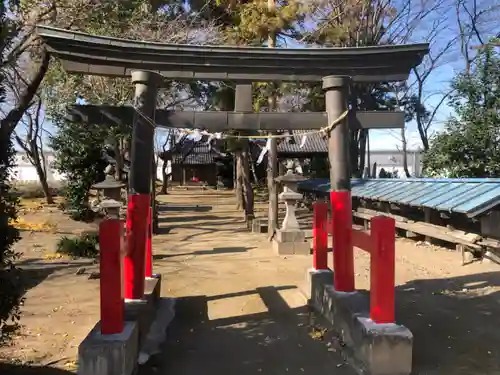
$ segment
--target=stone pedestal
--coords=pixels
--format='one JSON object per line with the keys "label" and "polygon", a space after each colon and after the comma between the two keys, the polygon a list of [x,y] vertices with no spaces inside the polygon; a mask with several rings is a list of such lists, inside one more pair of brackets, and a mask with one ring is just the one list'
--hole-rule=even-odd
{"label": "stone pedestal", "polygon": [[125,300],[125,326],[122,333],[109,335],[102,335],[100,329],[100,322],[95,326],[79,346],[79,352],[78,375],[132,375],[136,374],[138,364],[144,364],[152,354],[159,353],[161,344],[165,339],[168,326],[173,319],[175,314],[174,306],[176,300],[160,297],[161,289],[161,275],[152,275],[154,276],[145,280],[145,289],[144,298],[140,300]]}
{"label": "stone pedestal", "polygon": [[310,244],[306,241],[305,237],[305,233],[300,229],[296,230],[278,229],[273,239],[273,248],[276,253],[280,255],[293,255],[291,254],[310,255],[311,253],[311,248]]}
{"label": "stone pedestal", "polygon": [[156,312],[158,308],[161,290],[161,277],[158,275],[154,275],[154,277],[145,279],[145,289],[144,298],[139,300],[125,300],[125,320],[135,322],[137,323],[139,332],[138,334],[139,346],[142,347],[147,334],[153,321],[154,321]]}
{"label": "stone pedestal", "polygon": [[395,324],[376,324],[369,317],[369,295],[359,291],[348,293],[336,291],[333,285],[333,273],[329,270],[324,271],[308,270],[306,278],[309,285],[305,289],[309,304],[315,314],[325,319],[334,337],[341,340],[344,344],[342,350],[348,363],[360,374],[381,375],[410,375],[412,367],[413,336],[410,330],[403,326]]}
{"label": "stone pedestal", "polygon": [[138,326],[136,322],[126,322],[123,332],[119,334],[107,335],[100,334],[100,324],[98,323],[90,332],[80,345],[78,351],[78,375],[133,375],[136,370],[138,353],[139,351]]}

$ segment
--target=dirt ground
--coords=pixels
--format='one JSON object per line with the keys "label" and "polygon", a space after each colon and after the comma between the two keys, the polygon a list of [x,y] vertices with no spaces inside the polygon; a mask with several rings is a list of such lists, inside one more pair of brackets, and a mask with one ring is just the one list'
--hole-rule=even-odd
{"label": "dirt ground", "polygon": [[[280,257],[274,254],[265,235],[249,234],[235,210],[231,192],[193,191],[175,191],[160,199],[169,205],[161,207],[160,224],[161,234],[154,237],[154,272],[163,274],[162,296],[178,297],[178,314],[183,319],[169,333],[164,353],[143,370],[143,374],[161,374],[192,375],[201,373],[248,374],[266,373],[272,375],[318,371],[351,374],[337,352],[309,336],[304,298],[297,288],[305,279],[305,270],[311,266],[311,258],[307,256]],[[397,289],[397,321],[407,326],[414,334],[414,373],[423,375],[462,374],[491,375],[500,373],[500,331],[496,325],[500,311],[500,266],[483,262],[461,267],[459,253],[398,238],[396,275]],[[91,228],[70,221],[55,209],[40,208],[27,213],[23,219],[29,223],[38,223],[48,231],[25,231],[16,248],[24,253],[19,265],[25,268],[28,285],[22,320],[23,330],[12,346],[0,348],[0,373],[27,374],[63,375],[74,371],[78,344],[98,319],[99,280],[89,280],[87,275],[97,267],[84,260],[54,259],[55,243],[59,237]],[[359,289],[369,289],[369,258],[364,252],[356,251],[356,282]],[[85,273],[76,274],[83,266]]]}

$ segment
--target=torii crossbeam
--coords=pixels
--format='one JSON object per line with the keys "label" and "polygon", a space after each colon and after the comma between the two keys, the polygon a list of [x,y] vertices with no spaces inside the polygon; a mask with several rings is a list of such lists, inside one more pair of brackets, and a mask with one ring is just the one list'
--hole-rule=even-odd
{"label": "torii crossbeam", "polygon": [[[275,112],[265,113],[218,111],[173,111],[156,109],[155,114],[155,124],[160,127],[173,128],[206,129],[212,132],[221,132],[233,130],[268,131],[289,130],[320,129],[327,125],[328,117],[327,112],[291,113],[279,113]],[[131,106],[79,105],[68,106],[68,119],[75,122],[94,124],[113,125],[129,124],[135,113],[135,109]],[[387,129],[402,128],[404,124],[404,113],[400,111],[363,111],[350,114],[348,121],[351,129]]]}

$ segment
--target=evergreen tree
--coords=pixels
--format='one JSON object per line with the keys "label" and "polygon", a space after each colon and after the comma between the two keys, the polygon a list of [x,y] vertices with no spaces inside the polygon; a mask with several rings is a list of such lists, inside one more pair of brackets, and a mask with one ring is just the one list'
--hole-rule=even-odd
{"label": "evergreen tree", "polygon": [[431,139],[431,146],[424,156],[424,173],[429,176],[462,178],[463,177],[500,177],[500,55],[491,48],[485,48],[478,57],[478,64],[470,74],[459,74],[453,82],[454,94],[450,101],[450,105],[454,110],[455,115],[446,123],[444,130]]}
{"label": "evergreen tree", "polygon": [[93,212],[90,207],[89,202],[89,195],[92,185],[104,179],[104,170],[107,164],[102,157],[103,145],[108,134],[107,130],[98,125],[88,126],[84,127],[80,124],[62,121],[58,125],[58,131],[51,139],[51,147],[55,153],[55,159],[54,166],[58,171],[66,176],[67,183],[66,194],[66,208],[74,220],[89,220],[93,218]]}

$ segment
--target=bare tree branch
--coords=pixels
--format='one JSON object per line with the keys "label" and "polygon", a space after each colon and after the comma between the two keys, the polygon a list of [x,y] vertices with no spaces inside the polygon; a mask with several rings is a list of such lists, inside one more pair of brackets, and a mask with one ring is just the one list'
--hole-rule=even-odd
{"label": "bare tree branch", "polygon": [[17,143],[25,153],[26,157],[36,170],[40,183],[47,201],[50,204],[54,203],[53,197],[48,184],[47,177],[46,157],[44,153],[44,148],[42,134],[43,125],[42,114],[42,103],[41,98],[37,97],[30,105],[24,115],[23,119],[23,123],[25,126],[25,133],[22,137],[17,130],[13,133]]}

